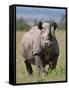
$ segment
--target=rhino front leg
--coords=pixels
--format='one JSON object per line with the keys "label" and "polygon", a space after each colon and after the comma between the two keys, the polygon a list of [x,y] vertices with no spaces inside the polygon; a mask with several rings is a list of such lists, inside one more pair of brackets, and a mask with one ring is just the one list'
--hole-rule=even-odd
{"label": "rhino front leg", "polygon": [[39,72],[45,74],[45,68],[42,63],[41,59],[39,55],[35,55],[35,63],[37,67]]}
{"label": "rhino front leg", "polygon": [[32,65],[28,63],[26,59],[25,62],[26,68],[30,76],[31,74],[32,76],[33,71],[31,66]]}
{"label": "rhino front leg", "polygon": [[59,54],[58,56],[58,54],[54,54],[51,58],[50,62],[49,63],[49,69],[47,70],[52,70],[56,68],[58,59]]}

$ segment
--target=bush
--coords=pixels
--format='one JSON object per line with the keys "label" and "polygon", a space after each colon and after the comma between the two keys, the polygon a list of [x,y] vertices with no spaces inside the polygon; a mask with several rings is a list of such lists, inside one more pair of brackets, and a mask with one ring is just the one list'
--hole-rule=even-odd
{"label": "bush", "polygon": [[25,30],[26,31],[30,29],[30,24],[29,26],[23,18],[19,18],[21,19],[16,20],[16,30],[23,31]]}

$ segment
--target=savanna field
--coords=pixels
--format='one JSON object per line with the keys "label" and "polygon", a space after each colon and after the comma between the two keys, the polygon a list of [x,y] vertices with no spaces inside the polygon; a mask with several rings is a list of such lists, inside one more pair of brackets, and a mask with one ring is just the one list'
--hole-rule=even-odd
{"label": "savanna field", "polygon": [[[16,83],[27,83],[38,82],[42,82],[57,81],[62,81],[66,80],[66,35],[65,37],[66,33],[65,30],[58,30],[60,31],[56,31],[56,36],[58,41],[59,47],[60,52],[57,65],[56,69],[51,72],[50,72],[47,74],[46,75],[44,78],[45,79],[41,79],[40,75],[39,74],[36,66],[32,65],[33,71],[33,76],[29,76],[26,70],[25,64],[24,63],[24,59],[22,55],[21,48],[21,44],[22,36],[27,32],[23,31],[16,31]],[[46,66],[45,70],[46,69],[47,72],[48,66]]]}

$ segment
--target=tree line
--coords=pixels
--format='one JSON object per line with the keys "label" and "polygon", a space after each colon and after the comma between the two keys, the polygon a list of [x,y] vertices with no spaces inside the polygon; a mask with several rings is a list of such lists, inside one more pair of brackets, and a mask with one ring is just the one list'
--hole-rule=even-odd
{"label": "tree line", "polygon": [[21,31],[25,30],[29,30],[30,29],[30,25],[22,18],[18,19],[16,21],[16,30]]}
{"label": "tree line", "polygon": [[[25,30],[26,31],[30,29],[31,27],[31,25],[27,23],[27,21],[22,18],[18,19],[16,19],[16,30],[23,31]],[[59,31],[60,30],[65,30],[66,28],[66,16],[64,15],[62,15],[60,20],[58,24]],[[38,25],[38,22],[36,18],[33,22],[33,26],[36,25]],[[55,22],[55,21],[50,19],[49,21],[51,22]]]}

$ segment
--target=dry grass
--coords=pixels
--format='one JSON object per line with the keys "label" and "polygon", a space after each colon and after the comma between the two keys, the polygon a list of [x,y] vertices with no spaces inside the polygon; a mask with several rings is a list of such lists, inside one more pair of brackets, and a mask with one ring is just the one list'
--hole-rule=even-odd
{"label": "dry grass", "polygon": [[36,82],[41,82],[56,81],[62,81],[66,80],[66,54],[65,56],[66,52],[65,53],[66,49],[66,43],[65,39],[66,41],[65,35],[65,31],[64,30],[62,31],[58,31],[56,32],[56,36],[58,40],[60,52],[60,55],[58,61],[57,68],[50,73],[47,74],[49,75],[46,75],[44,79],[41,79],[38,73],[38,71],[35,65],[34,67],[32,64],[33,70],[33,76],[28,76],[28,73],[27,73],[25,65],[23,61],[25,60],[23,60],[24,58],[22,57],[21,48],[21,44],[22,36],[25,35],[23,34],[27,32],[21,32],[17,31],[16,34],[16,83],[27,83],[31,82],[29,83]]}

